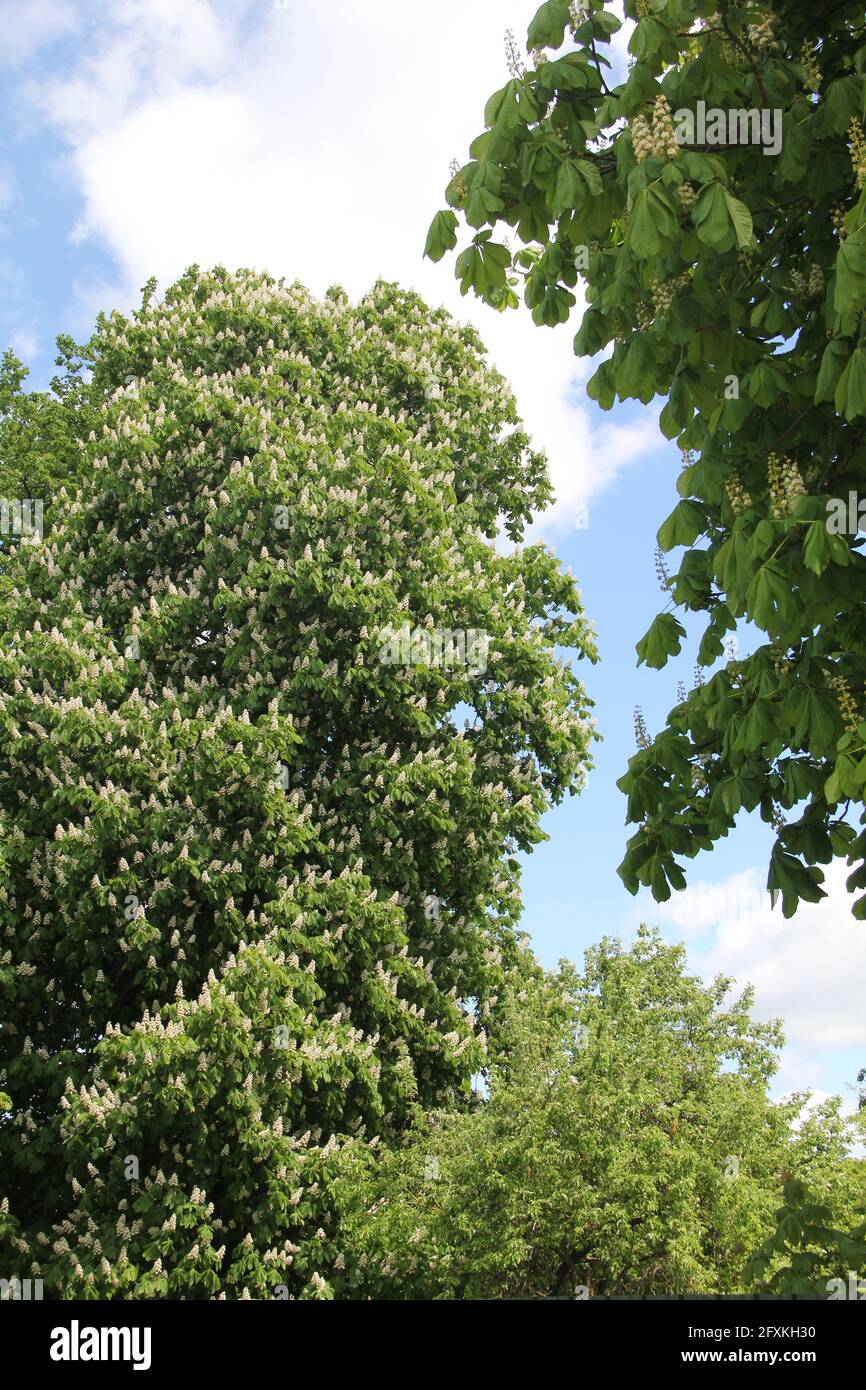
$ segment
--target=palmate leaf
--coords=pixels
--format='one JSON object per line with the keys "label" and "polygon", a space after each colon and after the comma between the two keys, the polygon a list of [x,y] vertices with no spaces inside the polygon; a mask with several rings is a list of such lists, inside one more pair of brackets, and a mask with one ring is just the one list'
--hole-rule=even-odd
{"label": "palmate leaf", "polygon": [[837,703],[831,693],[815,689],[807,689],[802,695],[793,712],[793,738],[795,746],[806,747],[820,756],[825,755],[833,749],[840,732],[840,720]]}
{"label": "palmate leaf", "polygon": [[457,219],[455,213],[450,210],[442,210],[435,214],[428,233],[424,251],[424,255],[435,261],[441,260],[447,250],[453,249],[457,241]]}
{"label": "palmate leaf", "polygon": [[794,612],[794,602],[789,580],[778,561],[768,561],[757,570],[749,587],[747,597],[749,617],[770,633],[780,632]]}
{"label": "palmate leaf", "polygon": [[527,34],[527,49],[546,48],[558,48],[562,45],[566,28],[570,17],[568,0],[546,0],[533,17],[529,24]]}
{"label": "palmate leaf", "polygon": [[659,669],[665,665],[669,657],[679,652],[682,640],[686,635],[686,631],[682,624],[671,613],[662,613],[657,616],[645,635],[637,644],[638,665],[645,663],[652,668]]}
{"label": "palmate leaf", "polygon": [[600,10],[592,13],[591,22],[594,29],[600,29],[607,39],[622,28],[622,22],[618,17],[606,10]]}
{"label": "palmate leaf", "polygon": [[648,259],[657,255],[669,241],[679,235],[679,221],[669,200],[657,183],[646,188],[637,196],[631,215],[628,237],[629,244],[636,255],[643,259]]}
{"label": "palmate leaf", "polygon": [[817,868],[808,869],[797,858],[777,848],[772,852],[767,886],[771,893],[781,893],[782,899],[783,917],[788,918],[794,915],[800,899],[815,904],[827,895],[820,885],[824,877]]}
{"label": "palmate leaf", "polygon": [[779,735],[779,721],[777,715],[777,706],[767,700],[757,699],[753,703],[740,728],[735,744],[736,749],[747,752],[762,751],[767,744]]}
{"label": "palmate leaf", "polygon": [[539,298],[532,300],[533,318],[535,323],[553,326],[566,321],[577,298],[568,290],[561,286],[545,286]]}
{"label": "palmate leaf", "polygon": [[770,360],[763,360],[744,378],[743,387],[754,404],[765,407],[771,405],[783,392],[785,381],[783,374]]}
{"label": "palmate leaf", "polygon": [[490,219],[491,215],[500,210],[504,205],[503,199],[486,187],[476,187],[471,190],[466,202],[465,215],[467,221],[472,227],[480,228]]}
{"label": "palmate leaf", "polygon": [[680,545],[690,545],[706,528],[706,515],[697,503],[689,499],[683,499],[659,529],[657,537],[659,546],[665,551],[669,551]]}
{"label": "palmate leaf", "polygon": [[526,124],[538,117],[538,108],[528,82],[521,78],[513,78],[491,97],[486,105],[484,114],[486,126],[498,132],[510,132],[516,129],[521,123]]}
{"label": "palmate leaf", "polygon": [[571,92],[584,90],[589,84],[589,69],[583,54],[579,52],[567,54],[563,57],[545,62],[537,76],[540,97],[544,100],[549,95],[556,91]]}
{"label": "palmate leaf", "polygon": [[728,251],[735,245],[745,249],[754,243],[752,217],[747,206],[737,199],[719,181],[713,181],[702,189],[692,213],[692,217],[700,239],[718,251]]}
{"label": "palmate leaf", "polygon": [[723,187],[716,180],[702,189],[692,213],[692,219],[697,229],[700,239],[717,250],[728,250],[734,243],[734,231]]}
{"label": "palmate leaf", "polygon": [[465,295],[471,287],[484,298],[506,286],[506,270],[511,260],[508,248],[485,239],[491,234],[487,233],[463,251],[457,261],[461,293]]}
{"label": "palmate leaf", "polygon": [[643,335],[635,333],[632,337],[624,354],[618,363],[616,373],[616,386],[620,399],[636,398],[647,404],[654,396],[654,357],[652,348]]}
{"label": "palmate leaf", "polygon": [[847,135],[852,117],[863,115],[863,91],[861,79],[851,76],[831,82],[823,96],[821,104],[824,116],[822,133],[831,132],[841,136]]}

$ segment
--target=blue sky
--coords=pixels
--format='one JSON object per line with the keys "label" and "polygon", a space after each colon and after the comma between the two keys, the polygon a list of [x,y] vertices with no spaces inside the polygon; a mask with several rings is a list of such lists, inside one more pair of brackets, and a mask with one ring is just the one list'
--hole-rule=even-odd
{"label": "blue sky", "polygon": [[[451,156],[464,157],[490,92],[507,80],[502,35],[510,24],[522,41],[533,0],[443,0],[424,8],[398,0],[161,0],[0,0],[3,152],[0,162],[0,347],[12,344],[31,368],[34,386],[49,381],[57,332],[87,336],[98,309],[131,308],[151,274],[165,286],[190,263],[256,266],[303,281],[317,294],[336,281],[357,296],[379,275],[402,282],[478,325],[495,361],[510,379],[526,422],[549,456],[558,502],[534,526],[575,572],[600,639],[601,665],[583,671],[603,737],[586,791],[547,815],[548,840],[525,864],[525,923],[545,964],[581,951],[605,932],[630,937],[640,919],[659,924],[668,940],[685,939],[695,970],[755,983],[759,1014],[785,1018],[789,1040],[777,1089],[811,1086],[819,1093],[843,1090],[866,1060],[866,929],[850,918],[842,872],[831,874],[829,899],[785,924],[763,891],[771,836],[757,818],[744,818],[734,835],[689,867],[690,888],[663,907],[628,896],[615,873],[625,843],[624,799],[614,786],[634,748],[633,711],[639,701],[651,732],[663,723],[680,679],[691,685],[695,645],[662,673],[637,671],[634,646],[663,602],[654,571],[655,531],[674,504],[679,453],[656,429],[657,405],[600,413],[583,393],[592,365],[575,359],[570,345],[578,320],[554,331],[534,327],[525,311],[500,317],[458,293],[449,260],[435,267],[420,258],[427,226],[441,201]],[[619,36],[612,52],[621,72],[625,39]]]}

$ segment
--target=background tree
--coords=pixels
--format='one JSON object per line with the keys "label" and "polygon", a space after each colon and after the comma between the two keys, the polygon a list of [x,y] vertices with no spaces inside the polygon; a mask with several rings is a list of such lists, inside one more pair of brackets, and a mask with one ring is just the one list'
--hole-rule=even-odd
{"label": "background tree", "polygon": [[862,1298],[863,1288],[858,1276],[866,1267],[866,1221],[860,1222],[855,1230],[849,1233],[832,1226],[833,1216],[826,1206],[814,1201],[804,1183],[790,1177],[785,1183],[783,1204],[776,1213],[776,1227],[749,1262],[746,1272],[757,1291],[770,1294],[796,1294],[815,1297]]}
{"label": "background tree", "polygon": [[[671,607],[705,615],[698,664],[708,668],[722,655],[725,636],[746,621],[767,636],[748,656],[729,662],[670,712],[665,729],[633,757],[620,785],[628,797],[628,820],[636,824],[620,873],[631,892],[647,884],[658,900],[686,883],[681,863],[729,832],[740,809],[756,809],[776,830],[767,886],[781,893],[785,913],[823,896],[821,863],[847,855],[851,890],[866,888],[866,831],[857,833],[847,814],[862,807],[866,772],[864,573],[856,510],[866,462],[866,40],[862,4],[785,1],[744,5],[725,0],[625,0],[625,14],[635,21],[627,80],[609,87],[601,48],[620,24],[599,0],[578,4],[547,0],[528,25],[529,65],[510,49],[511,80],[486,103],[485,128],[447,188],[448,208],[435,216],[425,250],[436,260],[457,243],[458,215],[475,234],[455,263],[461,283],[500,307],[516,303],[520,278],[536,323],[555,324],[569,318],[581,274],[588,304],[574,346],[578,355],[606,354],[588,385],[589,395],[607,410],[616,400],[666,398],[660,425],[684,452],[678,504],[658,532],[662,551],[687,548],[670,583],[671,603],[637,645],[639,661],[660,669],[679,650],[686,630]],[[513,252],[491,238],[500,221],[515,229],[524,248]],[[700,102],[713,122],[699,123]],[[866,917],[866,895],[853,908]]]}
{"label": "background tree", "polygon": [[[471,1102],[470,1076],[484,1060],[485,1026],[495,1037],[500,983],[518,957],[519,867],[513,852],[539,842],[541,811],[581,785],[593,736],[585,692],[553,643],[595,659],[576,588],[544,546],[496,552],[499,520],[518,542],[528,515],[550,495],[543,459],[530,449],[505,382],[486,362],[476,333],[383,282],[355,305],[337,288],[323,302],[262,274],[191,270],[158,301],[148,286],[140,313],[102,318],[89,350],[99,422],[87,433],[79,486],[59,489],[53,529],[43,545],[15,547],[0,573],[0,734],[5,752],[0,770],[0,1084],[12,1103],[0,1120],[2,1268],[42,1277],[51,1295],[107,1297],[326,1296],[340,1261],[328,1177],[339,1146],[398,1134],[413,1103]],[[484,661],[434,660],[423,636],[445,627],[485,633]],[[391,629],[419,627],[409,658],[389,663]]]}
{"label": "background tree", "polygon": [[758,1024],[749,1017],[751,994],[724,1003],[731,982],[721,977],[708,987],[685,972],[685,948],[668,946],[644,928],[629,951],[607,938],[587,952],[584,972],[563,961],[557,974],[526,973],[509,987],[503,1046],[489,1061],[489,1098],[470,1111],[419,1113],[408,1141],[385,1152],[344,1152],[348,1258],[345,1291],[381,1297],[571,1297],[579,1286],[594,1295],[742,1291],[746,1258],[771,1231],[784,1171],[804,1173],[845,1222],[866,1214],[866,1175],[861,1161],[848,1173],[842,1164],[856,1127],[840,1114],[838,1099],[808,1114],[805,1094],[774,1105],[766,1095],[781,1040],[778,1024]]}
{"label": "background tree", "polygon": [[[58,355],[55,362],[62,370],[53,377],[50,390],[37,392],[24,389],[29,371],[10,349],[0,357],[0,498],[8,504],[30,500],[42,502],[42,531],[50,529],[58,489],[76,478],[82,466],[83,441],[96,421],[96,404],[91,402],[92,390],[87,372],[87,351],[65,335],[57,339]],[[18,541],[10,525],[0,536],[0,551]]]}

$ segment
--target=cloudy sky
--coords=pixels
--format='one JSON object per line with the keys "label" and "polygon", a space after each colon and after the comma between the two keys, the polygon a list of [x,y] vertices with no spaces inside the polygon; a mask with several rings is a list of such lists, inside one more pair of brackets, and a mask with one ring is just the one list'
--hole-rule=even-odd
{"label": "cloudy sky", "polygon": [[[10,343],[31,367],[34,385],[48,382],[57,332],[87,336],[98,309],[133,308],[142,284],[154,274],[164,287],[190,263],[256,267],[300,280],[318,294],[337,281],[357,296],[379,275],[402,282],[478,325],[493,359],[511,380],[525,421],[548,454],[558,500],[534,527],[575,571],[599,634],[603,664],[585,673],[604,741],[585,794],[547,816],[550,839],[526,865],[524,921],[546,963],[573,956],[604,932],[629,936],[641,919],[659,924],[668,939],[686,939],[694,969],[755,984],[759,1014],[785,1018],[788,1038],[778,1089],[844,1090],[866,1059],[866,929],[850,919],[842,871],[828,874],[829,900],[785,922],[771,910],[764,886],[770,835],[750,818],[710,856],[691,865],[691,888],[663,907],[627,896],[615,873],[625,843],[624,800],[614,786],[633,748],[632,711],[640,701],[651,731],[662,723],[680,677],[690,686],[695,645],[663,673],[636,672],[634,646],[661,604],[653,567],[654,532],[674,504],[679,455],[658,433],[656,408],[620,408],[604,416],[583,395],[591,364],[572,356],[575,321],[555,331],[535,328],[524,311],[500,316],[459,294],[448,259],[435,267],[421,258],[428,223],[441,202],[451,157],[462,158],[481,127],[484,99],[507,79],[502,36],[511,25],[522,43],[533,0],[440,0],[429,6],[384,0],[0,0],[3,150],[0,156],[0,348]],[[614,68],[624,71],[626,32],[613,43]]]}

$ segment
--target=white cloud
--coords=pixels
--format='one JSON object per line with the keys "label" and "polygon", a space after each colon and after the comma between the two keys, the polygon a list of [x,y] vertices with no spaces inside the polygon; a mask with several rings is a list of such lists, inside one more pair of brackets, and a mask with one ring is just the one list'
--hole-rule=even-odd
{"label": "white cloud", "polygon": [[[808,1109],[812,1109],[833,1094],[824,1088],[825,1070],[815,1053],[788,1045],[783,1050],[779,1070],[773,1078],[772,1090],[775,1097],[782,1097],[797,1091],[809,1090],[811,1094]],[[841,1092],[846,1103],[844,1107],[851,1114],[856,1108],[856,1104],[852,1093]]]}
{"label": "white cloud", "polygon": [[760,922],[762,931],[779,934],[786,925],[779,906],[773,911],[764,883],[765,877],[758,869],[751,868],[714,883],[698,880],[681,893],[676,893],[664,904],[652,904],[646,894],[640,896],[641,910],[649,912],[654,920],[676,927],[684,939],[702,935],[724,924],[741,921],[745,918],[752,922]]}
{"label": "white cloud", "polygon": [[21,361],[26,365],[31,364],[38,355],[40,348],[40,342],[36,332],[21,326],[12,328],[8,336],[10,346]]}
{"label": "white cloud", "polygon": [[547,450],[559,502],[535,531],[553,534],[571,527],[577,506],[587,503],[635,457],[661,442],[648,412],[640,424],[594,426],[589,410],[575,400],[586,370],[570,349],[576,322],[554,331],[533,326],[527,311],[499,315],[457,290],[451,257],[437,267],[420,259],[426,227],[441,201],[450,156],[464,157],[470,140],[481,130],[484,98],[506,79],[501,35],[507,25],[524,34],[528,14],[524,0],[443,0],[431,11],[396,0],[333,0],[313,6],[298,0],[278,9],[270,0],[243,0],[215,5],[206,0],[117,0],[87,9],[91,28],[80,58],[57,80],[32,79],[26,97],[66,144],[82,207],[72,237],[106,246],[118,268],[116,286],[79,287],[78,300],[88,319],[74,326],[85,332],[97,307],[132,307],[142,283],[154,273],[164,286],[190,263],[254,266],[304,281],[314,293],[339,280],[353,296],[364,292],[378,275],[397,280],[477,324],[495,362],[510,380],[535,443]]}
{"label": "white cloud", "polygon": [[0,0],[0,30],[3,40],[0,50],[0,64],[16,66],[31,58],[37,51],[46,45],[57,41],[76,27],[76,18],[73,5],[63,0],[29,0],[23,5],[20,0]]}
{"label": "white cloud", "polygon": [[[818,904],[801,903],[794,917],[785,921],[779,905],[773,910],[764,887],[765,873],[755,868],[714,884],[696,883],[664,904],[652,904],[643,898],[638,908],[640,919],[659,924],[668,934],[687,938],[691,965],[707,980],[718,974],[733,976],[739,986],[754,984],[757,1016],[782,1018],[791,1047],[814,1055],[830,1049],[866,1048],[866,929],[851,916],[852,898],[844,886],[849,869],[838,859],[825,868],[826,899]],[[789,1055],[785,1068],[793,1071]]]}

